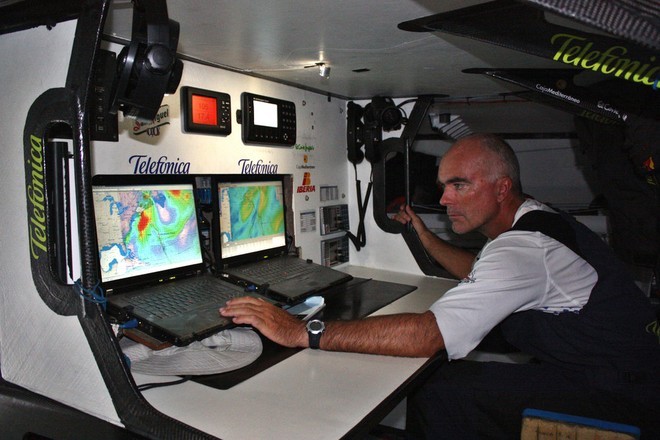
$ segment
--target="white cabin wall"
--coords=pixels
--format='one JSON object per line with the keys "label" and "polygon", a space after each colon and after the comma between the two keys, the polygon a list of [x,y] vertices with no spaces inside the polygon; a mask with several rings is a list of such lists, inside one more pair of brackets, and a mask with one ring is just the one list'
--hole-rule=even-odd
{"label": "white cabin wall", "polygon": [[0,184],[3,189],[1,205],[2,218],[0,264],[0,357],[2,377],[6,380],[114,423],[121,424],[76,316],[60,316],[47,307],[40,297],[32,280],[23,151],[23,130],[29,108],[37,97],[48,89],[64,87],[75,30],[76,21],[57,24],[51,31],[43,27],[0,36],[0,81],[2,85],[2,105],[0,109],[0,142],[3,156],[0,162]]}
{"label": "white cabin wall", "polygon": [[577,206],[586,207],[591,203],[597,194],[593,172],[582,153],[577,139],[527,139],[508,141],[516,152],[521,168],[521,178],[523,185],[523,190],[528,194],[539,200],[561,206]]}
{"label": "white cabin wall", "polygon": [[[168,124],[161,126],[157,137],[147,134],[133,135],[134,120],[120,117],[119,142],[93,142],[93,174],[139,174],[134,156],[141,155],[157,160],[163,156],[182,167],[186,166],[189,174],[245,173],[242,160],[265,163],[271,173],[293,174],[293,200],[295,243],[301,249],[303,258],[309,258],[317,263],[321,262],[319,215],[319,206],[347,203],[348,191],[348,172],[345,155],[345,101],[242,74],[196,63],[184,61],[184,73],[177,93],[164,98],[162,104],[170,110]],[[243,144],[241,137],[241,125],[236,122],[236,110],[241,108],[240,97],[242,92],[249,92],[294,102],[296,106],[297,126],[296,146],[290,147],[274,147]],[[230,94],[231,99],[232,131],[229,136],[215,136],[182,132],[180,112],[180,91],[183,85]],[[300,213],[311,211],[316,213],[316,230],[302,233],[300,229]],[[338,199],[320,202],[320,188],[327,185],[337,186]],[[303,185],[304,173],[309,173],[310,183]],[[117,52],[119,48],[110,45],[111,50]]]}

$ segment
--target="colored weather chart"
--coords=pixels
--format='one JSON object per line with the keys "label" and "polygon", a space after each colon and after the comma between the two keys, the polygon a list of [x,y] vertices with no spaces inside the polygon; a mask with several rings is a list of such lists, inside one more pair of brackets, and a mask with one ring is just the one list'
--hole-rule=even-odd
{"label": "colored weather chart", "polygon": [[222,199],[223,210],[229,207],[231,222],[231,237],[228,233],[227,229],[223,228],[223,242],[240,241],[253,238],[282,234],[284,230],[283,204],[277,186],[242,186],[223,188]]}
{"label": "colored weather chart", "polygon": [[189,190],[141,190],[119,191],[115,190],[102,193],[94,192],[94,199],[97,221],[97,234],[100,264],[104,281],[122,278],[126,276],[144,274],[199,261],[200,248],[193,192]]}

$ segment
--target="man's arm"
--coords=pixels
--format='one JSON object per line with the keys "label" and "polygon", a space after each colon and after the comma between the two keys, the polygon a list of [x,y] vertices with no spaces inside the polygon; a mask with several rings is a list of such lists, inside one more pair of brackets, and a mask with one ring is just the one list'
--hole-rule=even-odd
{"label": "man's arm", "polygon": [[459,279],[465,278],[471,270],[475,257],[473,253],[444,241],[426,227],[422,219],[414,212],[410,206],[404,205],[394,219],[404,224],[411,223],[418,235],[422,244],[431,257],[433,258],[449,272]]}
{"label": "man's arm", "polygon": [[[354,321],[332,321],[326,323],[326,330],[321,338],[320,347],[325,350],[353,352],[412,357],[430,357],[445,346],[432,311],[419,314],[402,314],[378,316]],[[309,341],[304,322],[292,316],[287,312],[265,301],[249,297],[231,300],[220,312],[223,316],[232,318],[234,323],[251,325],[258,330],[266,337],[279,344],[289,347],[309,347]]]}
{"label": "man's arm", "polygon": [[395,356],[418,357],[430,357],[444,347],[444,342],[433,313],[428,311],[420,314],[411,313],[377,316],[355,321],[333,321],[326,324],[326,330],[320,341],[320,348],[326,350],[355,352]]}

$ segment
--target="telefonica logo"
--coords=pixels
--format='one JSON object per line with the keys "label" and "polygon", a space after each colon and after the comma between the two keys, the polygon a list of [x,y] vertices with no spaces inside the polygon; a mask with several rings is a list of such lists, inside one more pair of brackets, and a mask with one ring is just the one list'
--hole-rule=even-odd
{"label": "telefonica logo", "polygon": [[41,138],[31,134],[30,139],[31,144],[30,157],[27,161],[30,169],[27,188],[27,197],[29,202],[28,209],[30,246],[32,258],[36,260],[40,258],[38,251],[45,254],[47,251],[47,241],[46,218],[44,177],[43,162],[43,146]]}
{"label": "telefonica logo", "polygon": [[189,174],[190,168],[190,162],[183,162],[178,158],[174,161],[170,161],[167,156],[162,156],[157,159],[155,159],[146,155],[134,155],[129,158],[129,163],[134,165],[133,174]]}
{"label": "telefonica logo", "polygon": [[271,162],[265,163],[260,159],[255,162],[251,160],[247,159],[239,159],[238,164],[241,168],[241,174],[277,174],[278,168],[278,164],[272,164]]}
{"label": "telefonica logo", "polygon": [[612,46],[603,51],[592,50],[593,43],[586,38],[566,33],[552,35],[550,40],[553,45],[560,45],[552,59],[581,68],[594,71],[650,86],[657,90],[660,82],[660,66],[656,62],[656,56],[650,56],[647,62],[623,57],[628,53],[628,49],[623,46]]}

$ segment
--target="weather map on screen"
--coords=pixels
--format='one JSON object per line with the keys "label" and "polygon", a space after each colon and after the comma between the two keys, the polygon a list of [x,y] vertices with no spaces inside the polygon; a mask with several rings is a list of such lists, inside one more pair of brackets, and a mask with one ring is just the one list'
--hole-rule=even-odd
{"label": "weather map on screen", "polygon": [[281,182],[267,182],[222,183],[218,185],[219,201],[220,235],[222,250],[223,258],[249,253],[285,245],[285,227],[283,197],[283,192]]}
{"label": "weather map on screen", "polygon": [[102,279],[104,282],[197,264],[202,261],[193,190],[191,185],[163,185],[120,187],[94,187],[93,196],[96,218],[97,238]]}

